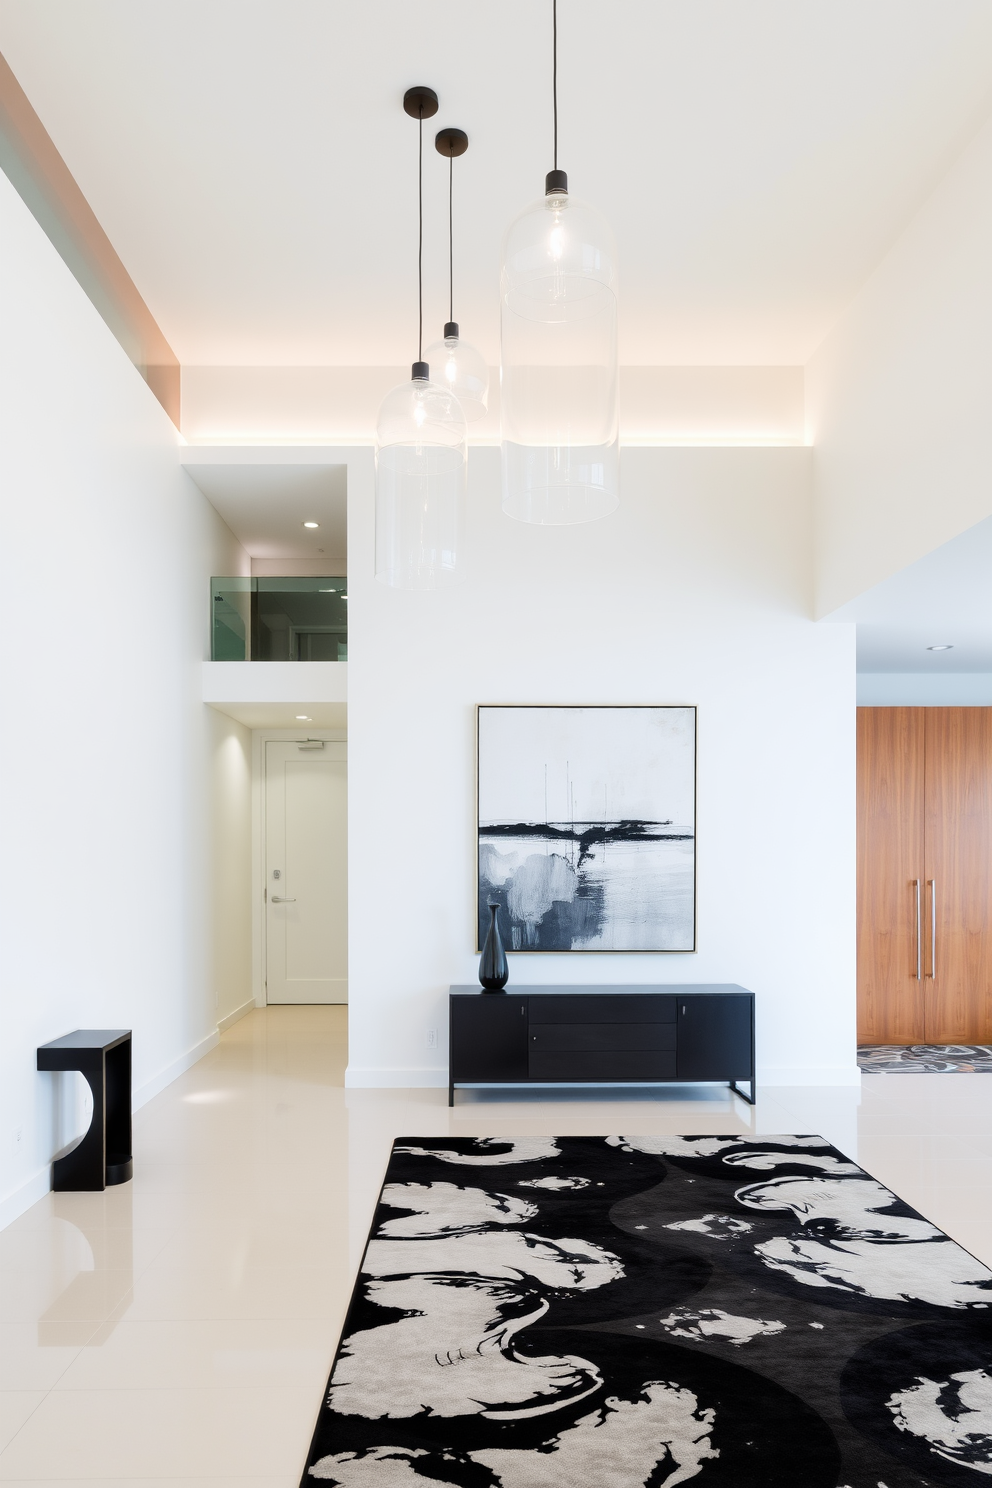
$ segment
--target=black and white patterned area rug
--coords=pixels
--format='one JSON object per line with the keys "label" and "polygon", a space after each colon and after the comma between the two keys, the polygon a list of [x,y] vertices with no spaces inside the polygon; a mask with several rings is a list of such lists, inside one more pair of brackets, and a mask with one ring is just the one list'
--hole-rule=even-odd
{"label": "black and white patterned area rug", "polygon": [[904,1046],[882,1045],[866,1045],[858,1047],[857,1062],[863,1073],[979,1073],[992,1072],[992,1046],[972,1045],[923,1045]]}
{"label": "black and white patterned area rug", "polygon": [[917,1488],[921,1485],[979,1485],[992,1477],[992,1272],[818,1136],[402,1139],[396,1145],[302,1480],[349,1488],[676,1488]]}

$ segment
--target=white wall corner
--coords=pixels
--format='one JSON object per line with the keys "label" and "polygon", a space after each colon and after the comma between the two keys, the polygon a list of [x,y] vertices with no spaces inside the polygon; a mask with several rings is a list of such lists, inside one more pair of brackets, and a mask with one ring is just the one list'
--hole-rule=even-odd
{"label": "white wall corner", "polygon": [[823,1066],[811,1065],[779,1066],[758,1066],[756,1072],[756,1082],[760,1091],[767,1088],[784,1087],[861,1087],[861,1071],[856,1064]]}
{"label": "white wall corner", "polygon": [[218,1035],[224,1032],[249,1013],[256,1009],[256,999],[252,998],[222,1018],[218,1022]]}
{"label": "white wall corner", "polygon": [[345,1087],[356,1089],[411,1089],[448,1088],[448,1067],[362,1067],[349,1064],[345,1074]]}
{"label": "white wall corner", "polygon": [[826,615],[984,519],[992,512],[992,450],[987,435],[987,411],[992,401],[992,366],[987,355],[992,329],[992,121],[980,130],[876,269],[806,367],[807,440],[815,446],[817,577],[817,615]]}
{"label": "white wall corner", "polygon": [[216,1030],[202,1039],[183,1054],[164,1067],[156,1074],[132,1091],[132,1111],[138,1110],[213,1049],[219,1043],[220,1032]]}
{"label": "white wall corner", "polygon": [[51,1163],[47,1163],[36,1171],[30,1178],[0,1200],[0,1230],[9,1225],[45,1196],[51,1190]]}

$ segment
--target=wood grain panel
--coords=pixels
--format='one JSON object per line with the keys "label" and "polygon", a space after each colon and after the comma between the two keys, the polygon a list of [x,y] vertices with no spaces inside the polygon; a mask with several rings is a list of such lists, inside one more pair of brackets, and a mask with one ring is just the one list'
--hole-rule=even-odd
{"label": "wood grain panel", "polygon": [[[992,863],[992,709],[975,707],[926,708],[925,827],[927,896],[925,919],[925,1041],[940,1043],[987,1043],[992,1041]],[[936,903],[936,944],[931,940],[932,894]]]}
{"label": "wood grain panel", "polygon": [[924,711],[922,708],[858,708],[857,733],[858,851],[858,1043],[912,1044],[925,1041],[923,982],[917,980],[917,930],[914,880],[924,878]]}

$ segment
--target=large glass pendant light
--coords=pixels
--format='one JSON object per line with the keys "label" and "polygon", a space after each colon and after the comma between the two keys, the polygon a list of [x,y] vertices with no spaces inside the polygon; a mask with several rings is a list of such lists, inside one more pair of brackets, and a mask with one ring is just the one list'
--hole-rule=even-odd
{"label": "large glass pendant light", "polygon": [[600,212],[569,195],[566,173],[558,168],[557,17],[553,0],[553,80],[554,168],[546,175],[546,197],[525,210],[510,226],[504,239],[501,264],[501,358],[500,383],[503,510],[515,518],[534,523],[556,525],[588,521],[610,514],[619,502],[617,318],[617,256],[612,232]]}
{"label": "large glass pendant light", "polygon": [[391,390],[380,407],[376,429],[376,578],[395,588],[428,590],[444,586],[455,578],[463,525],[467,463],[465,417],[455,394],[431,380],[429,364],[423,358],[423,120],[436,114],[439,100],[431,88],[415,87],[405,93],[404,108],[419,124],[418,189],[419,211],[418,252],[418,357],[412,367],[411,380]]}
{"label": "large glass pendant light", "polygon": [[435,367],[436,379],[455,393],[469,422],[482,418],[488,408],[489,369],[481,353],[461,337],[459,325],[454,318],[453,269],[453,160],[467,151],[469,142],[467,134],[461,129],[448,127],[436,134],[435,145],[438,152],[449,159],[449,319],[444,328],[442,340],[432,343],[426,354],[428,362]]}

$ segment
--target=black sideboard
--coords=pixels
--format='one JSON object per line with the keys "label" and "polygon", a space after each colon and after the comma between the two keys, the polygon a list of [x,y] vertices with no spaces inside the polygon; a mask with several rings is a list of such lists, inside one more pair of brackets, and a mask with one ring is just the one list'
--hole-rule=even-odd
{"label": "black sideboard", "polygon": [[[707,985],[605,986],[519,986],[500,994],[485,993],[477,986],[451,986],[449,998],[449,1105],[453,1105],[455,1086],[525,1084],[726,1082],[752,1105],[755,1097],[754,994],[735,984]],[[738,1088],[741,1080],[749,1083],[748,1095]]]}

